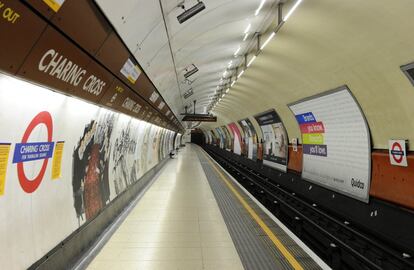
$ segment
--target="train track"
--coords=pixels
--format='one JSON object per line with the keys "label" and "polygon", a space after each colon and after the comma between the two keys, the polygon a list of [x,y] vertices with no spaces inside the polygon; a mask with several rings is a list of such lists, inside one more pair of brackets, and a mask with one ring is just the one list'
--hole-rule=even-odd
{"label": "train track", "polygon": [[203,148],[243,186],[251,193],[304,242],[328,264],[334,269],[397,269],[402,270],[414,269],[414,261],[408,254],[404,254],[372,236],[362,233],[345,221],[336,218],[320,209],[317,205],[309,202],[294,193],[290,192],[260,173],[234,160],[224,157],[211,148]]}

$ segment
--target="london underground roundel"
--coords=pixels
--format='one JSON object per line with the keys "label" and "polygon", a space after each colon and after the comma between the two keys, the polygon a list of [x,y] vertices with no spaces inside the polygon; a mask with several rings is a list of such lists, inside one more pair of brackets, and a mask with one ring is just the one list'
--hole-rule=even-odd
{"label": "london underground roundel", "polygon": [[[17,171],[20,185],[25,192],[32,193],[38,188],[45,174],[47,167],[49,158],[52,158],[54,143],[52,142],[53,132],[53,121],[49,112],[43,111],[34,117],[28,126],[22,138],[21,143],[16,144],[13,163],[17,163]],[[35,128],[43,123],[47,129],[47,142],[40,142],[28,143],[28,139]],[[24,162],[34,161],[35,160],[43,160],[41,168],[38,174],[33,179],[29,179],[26,175],[24,167]]]}

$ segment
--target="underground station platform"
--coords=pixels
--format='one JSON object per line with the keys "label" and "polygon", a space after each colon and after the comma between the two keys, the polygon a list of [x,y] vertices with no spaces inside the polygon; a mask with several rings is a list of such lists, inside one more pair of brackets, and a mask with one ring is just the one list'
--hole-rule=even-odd
{"label": "underground station platform", "polygon": [[201,148],[195,145],[188,145],[179,151],[177,157],[168,161],[142,195],[131,206],[123,220],[118,223],[115,231],[101,240],[100,246],[83,259],[77,269],[247,269],[330,269],[324,262],[274,216]]}
{"label": "underground station platform", "polygon": [[83,0],[0,0],[0,221],[0,270],[123,269],[143,270],[322,269],[347,270],[414,270],[414,38],[412,34],[414,1],[410,0]]}

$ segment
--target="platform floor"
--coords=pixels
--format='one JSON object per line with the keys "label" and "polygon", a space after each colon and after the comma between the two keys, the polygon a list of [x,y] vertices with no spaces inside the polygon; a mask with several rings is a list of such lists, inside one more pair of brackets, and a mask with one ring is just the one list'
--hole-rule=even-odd
{"label": "platform floor", "polygon": [[151,270],[180,269],[226,269],[230,270],[243,269],[240,259],[231,238],[218,206],[193,146],[189,145],[180,150],[178,157],[168,162],[162,172],[137,205],[87,269],[146,269]]}
{"label": "platform floor", "polygon": [[[260,226],[252,219],[241,203],[237,201],[237,196],[229,200],[231,196],[230,189],[226,190],[225,180],[220,180],[224,175],[202,152],[198,146],[188,145],[179,151],[178,158],[169,161],[157,178],[125,220],[88,267],[88,269],[146,269],[150,270],[159,269],[189,269],[193,270],[202,269],[306,269],[311,268],[289,264],[283,253],[274,246]],[[320,268],[301,250],[290,252],[295,256],[299,256],[298,261],[304,260],[315,269]],[[254,248],[263,256],[272,258],[262,260],[247,248]],[[247,233],[239,233],[244,229],[253,232],[253,241],[246,238]],[[276,226],[270,225],[271,230],[281,230]],[[255,242],[258,247],[248,247]],[[268,218],[264,223],[272,222]],[[300,249],[296,246],[292,246],[296,250]],[[283,233],[282,238],[288,238]],[[258,214],[259,219],[264,215]],[[254,206],[255,212],[259,208]],[[294,242],[288,239],[289,243]]]}

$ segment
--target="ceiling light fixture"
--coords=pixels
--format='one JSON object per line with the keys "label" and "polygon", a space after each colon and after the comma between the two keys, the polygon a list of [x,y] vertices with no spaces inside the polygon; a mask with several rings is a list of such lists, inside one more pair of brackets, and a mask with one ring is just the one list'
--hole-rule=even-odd
{"label": "ceiling light fixture", "polygon": [[199,69],[194,65],[196,64],[192,64],[184,69],[186,73],[184,75],[185,79],[187,79],[191,76],[199,71]]}
{"label": "ceiling light fixture", "polygon": [[246,33],[243,39],[243,41],[246,41],[249,35],[249,33]]}
{"label": "ceiling light fixture", "polygon": [[234,54],[235,58],[239,52],[240,52],[241,48],[240,45]]}
{"label": "ceiling light fixture", "polygon": [[[184,11],[184,12],[177,16],[178,22],[181,24],[194,16],[206,8],[205,4],[201,1],[198,1],[198,3],[189,9]],[[180,6],[184,9],[185,9],[184,5]]]}
{"label": "ceiling light fixture", "polygon": [[260,48],[260,50],[263,50],[266,46],[273,38],[276,34],[275,32],[272,32],[268,38],[262,45]]}
{"label": "ceiling light fixture", "polygon": [[304,0],[298,0],[294,5],[285,16],[283,19],[284,22],[285,20],[285,23],[288,19],[296,9],[301,3]]}
{"label": "ceiling light fixture", "polygon": [[245,30],[244,33],[245,34],[249,33],[251,27],[251,23],[249,23],[249,24]]}
{"label": "ceiling light fixture", "polygon": [[257,17],[263,7],[265,2],[266,2],[266,0],[262,0],[258,8],[255,13],[255,17],[256,15]]}
{"label": "ceiling light fixture", "polygon": [[243,75],[245,70],[242,70],[238,75],[237,77],[238,79]]}
{"label": "ceiling light fixture", "polygon": [[254,61],[257,57],[255,54],[250,60],[247,65],[247,67],[251,67],[250,66]]}
{"label": "ceiling light fixture", "polygon": [[227,94],[230,90],[228,87],[226,90],[226,92]]}
{"label": "ceiling light fixture", "polygon": [[236,82],[237,81],[234,81],[231,83],[231,87],[233,87]]}

